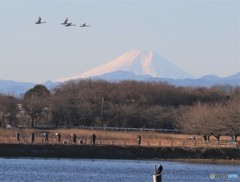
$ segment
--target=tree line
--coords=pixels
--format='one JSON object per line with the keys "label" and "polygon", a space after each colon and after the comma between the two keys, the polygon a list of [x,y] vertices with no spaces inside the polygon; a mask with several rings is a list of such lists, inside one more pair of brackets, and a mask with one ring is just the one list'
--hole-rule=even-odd
{"label": "tree line", "polygon": [[209,88],[205,87],[177,87],[166,83],[152,82],[125,81],[117,82],[109,82],[101,80],[82,80],[66,82],[49,91],[44,85],[37,85],[23,94],[20,98],[8,95],[0,95],[0,126],[4,128],[7,123],[13,126],[21,125],[26,127],[49,126],[61,127],[72,126],[98,126],[121,127],[148,128],[180,129],[185,132],[199,134],[203,135],[206,140],[212,135],[219,139],[221,135],[232,135],[236,138],[240,131],[240,88],[226,85],[217,85]]}

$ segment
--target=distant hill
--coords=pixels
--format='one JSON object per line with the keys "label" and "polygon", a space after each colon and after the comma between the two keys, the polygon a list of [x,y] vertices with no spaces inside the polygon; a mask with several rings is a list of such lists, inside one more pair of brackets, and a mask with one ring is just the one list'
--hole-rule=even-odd
{"label": "distant hill", "polygon": [[[68,81],[73,80],[77,81],[83,79],[99,79],[116,82],[126,80],[132,80],[150,82],[163,82],[178,86],[206,87],[209,87],[215,85],[223,85],[240,86],[240,72],[230,76],[226,77],[220,77],[213,75],[207,75],[200,78],[193,78],[193,76],[175,65],[169,61],[152,51],[146,51],[132,50],[116,58],[105,64],[92,69],[83,73],[67,78],[60,78],[55,82],[49,81],[42,84],[46,86],[50,91],[59,84]],[[15,95],[19,95],[24,93],[28,90],[36,85],[36,83],[32,83],[20,82],[12,81],[0,80],[0,93]]]}
{"label": "distant hill", "polygon": [[164,82],[177,86],[183,86],[202,87],[209,87],[215,85],[225,85],[236,86],[240,86],[240,71],[239,73],[226,77],[219,77],[214,75],[210,75],[204,76],[200,78],[194,79],[178,79],[160,78],[150,78],[146,81],[155,81],[160,82],[158,81]]}
{"label": "distant hill", "polygon": [[13,95],[17,95],[21,94],[25,92],[31,88],[34,87],[35,84],[34,83],[26,82],[20,82],[9,80],[0,80],[0,93],[8,94]]}
{"label": "distant hill", "polygon": [[94,79],[101,79],[109,81],[118,81],[129,80],[144,81],[149,82],[147,81],[160,82],[164,82],[173,85],[178,86],[182,86],[203,87],[209,87],[215,85],[225,85],[236,86],[240,86],[240,73],[235,74],[227,77],[220,77],[213,75],[209,75],[201,77],[202,78],[192,79],[188,78],[184,79],[180,79],[162,78],[152,77],[148,75],[135,75],[134,73],[123,71],[115,71],[117,72],[106,73],[102,75],[91,77],[89,78]]}
{"label": "distant hill", "polygon": [[[162,78],[152,77],[148,75],[137,75],[131,72],[123,71],[117,71],[115,72],[107,73],[97,76],[90,77],[87,79],[104,80],[113,82],[117,82],[125,80],[132,80],[150,82],[164,82],[172,85],[179,86],[205,87],[209,87],[215,85],[222,85],[239,86],[240,88],[240,72],[236,74],[226,77],[219,77],[214,75],[210,75],[204,76],[200,78],[194,79],[180,79]],[[9,80],[0,80],[0,93],[8,94],[12,95],[16,95],[18,96],[24,93],[28,90],[34,87],[37,83],[22,82],[18,82]],[[44,83],[43,84],[50,90],[62,83],[49,81]]]}
{"label": "distant hill", "polygon": [[[0,80],[0,93],[6,94],[19,96],[20,95],[24,93],[35,86],[38,83],[24,82],[20,82],[9,80]],[[42,84],[44,85],[50,90],[55,87],[55,86],[59,84],[57,82],[53,82],[49,81]]]}

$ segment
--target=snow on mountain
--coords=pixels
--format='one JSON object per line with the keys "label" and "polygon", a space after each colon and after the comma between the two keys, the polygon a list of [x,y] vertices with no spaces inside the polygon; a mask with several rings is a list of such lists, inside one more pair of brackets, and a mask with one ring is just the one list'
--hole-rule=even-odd
{"label": "snow on mountain", "polygon": [[69,80],[79,79],[84,78],[94,77],[102,75],[108,73],[120,71],[125,71],[133,73],[133,74],[142,76],[143,75],[148,75],[152,77],[163,78],[181,79],[186,78],[191,78],[192,76],[186,72],[176,66],[152,51],[146,51],[132,50],[103,65],[100,66],[83,73],[76,75],[72,77],[58,79],[57,81],[62,82]]}

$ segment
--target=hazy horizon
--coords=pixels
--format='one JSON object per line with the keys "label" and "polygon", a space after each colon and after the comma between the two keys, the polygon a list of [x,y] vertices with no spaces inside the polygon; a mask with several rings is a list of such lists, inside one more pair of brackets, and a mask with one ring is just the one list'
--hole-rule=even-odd
{"label": "hazy horizon", "polygon": [[[0,45],[1,52],[0,57],[0,80],[12,80],[26,82],[42,83],[49,80],[53,81],[63,77],[68,77],[79,74],[106,63],[132,49],[145,50],[152,50],[184,70],[197,77],[211,74],[223,77],[240,72],[240,2],[236,0],[224,0],[220,1],[208,0],[204,1],[192,0],[188,1],[144,0],[137,1],[133,0],[120,0],[116,1],[104,0],[93,0],[89,1],[83,0],[38,0],[34,1],[26,0],[19,1],[15,0],[1,0],[0,5],[0,20],[3,25],[0,30],[2,37]],[[77,26],[74,27],[64,27],[61,23],[67,18]],[[48,23],[39,25],[35,24],[39,16]],[[88,23],[91,27],[82,28],[78,26],[83,23]]]}

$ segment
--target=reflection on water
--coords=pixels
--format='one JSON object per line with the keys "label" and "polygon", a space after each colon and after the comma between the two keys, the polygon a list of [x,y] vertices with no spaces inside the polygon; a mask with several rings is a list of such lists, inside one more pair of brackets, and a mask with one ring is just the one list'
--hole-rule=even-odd
{"label": "reflection on water", "polygon": [[[154,165],[159,165],[160,161],[128,160],[101,160],[79,159],[40,159],[38,158],[34,159],[30,158],[24,159],[12,159],[0,158],[0,181],[70,181],[93,182],[136,182],[151,182],[153,181],[152,177],[154,169]],[[161,163],[164,167],[163,174],[163,181],[183,182],[192,181],[212,181],[209,176],[211,174],[235,174],[235,178],[230,181],[240,181],[240,166],[234,165],[204,164],[199,164],[161,161]],[[215,178],[216,182],[221,180]]]}

